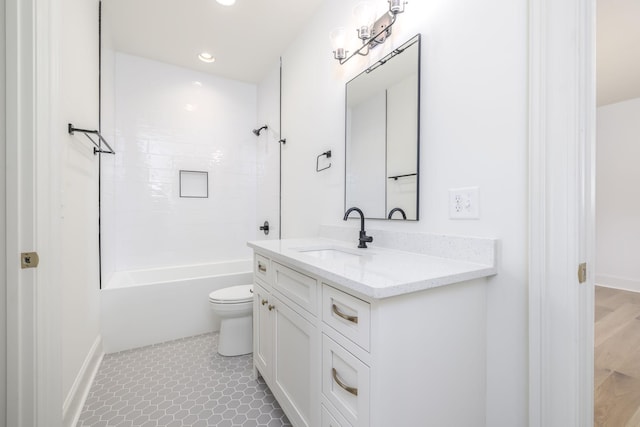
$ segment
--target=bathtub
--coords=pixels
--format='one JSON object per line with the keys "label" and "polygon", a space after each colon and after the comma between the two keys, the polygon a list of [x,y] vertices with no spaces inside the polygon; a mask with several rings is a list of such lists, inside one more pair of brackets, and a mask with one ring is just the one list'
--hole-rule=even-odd
{"label": "bathtub", "polygon": [[101,320],[103,344],[105,353],[111,353],[219,330],[219,320],[210,307],[208,300],[208,294],[213,291],[231,286],[252,283],[252,259],[215,263],[119,272],[115,272],[101,292]]}

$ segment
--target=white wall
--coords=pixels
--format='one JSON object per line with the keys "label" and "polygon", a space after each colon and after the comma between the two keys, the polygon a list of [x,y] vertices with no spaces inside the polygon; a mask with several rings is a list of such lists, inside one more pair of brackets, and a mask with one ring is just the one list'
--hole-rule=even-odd
{"label": "white wall", "polygon": [[[0,165],[2,165],[2,173],[0,173],[0,234],[3,236],[0,239],[0,415],[0,427],[6,426],[6,330],[6,240],[5,236],[6,224],[5,212],[6,202],[6,178],[5,173],[6,169],[5,164],[6,160],[5,147],[6,142],[5,137],[5,104],[6,100],[5,89],[6,78],[5,75],[5,31],[0,31],[0,129],[4,130],[0,134]],[[5,29],[5,0],[0,0],[0,22]]]}
{"label": "white wall", "polygon": [[[527,161],[527,6],[526,0],[493,0],[478,2],[473,0],[408,2],[405,13],[399,17],[391,39],[378,51],[365,58],[355,58],[342,67],[332,57],[328,33],[337,26],[355,27],[350,15],[356,0],[327,0],[307,28],[283,54],[283,135],[288,139],[283,154],[283,238],[316,235],[318,223],[342,224],[344,188],[344,96],[344,84],[374,59],[418,33],[422,34],[420,219],[417,223],[377,221],[367,221],[368,227],[407,231],[431,232],[500,238],[501,244],[498,275],[488,281],[488,304],[486,426],[523,426],[527,424],[528,356],[526,239]],[[480,220],[449,220],[448,215],[448,189],[477,185],[480,189]],[[332,168],[319,174],[315,172],[315,156],[328,149],[333,149]],[[354,220],[349,222],[355,229],[359,224]]]}
{"label": "white wall", "polygon": [[[121,53],[115,53],[115,156],[110,160],[114,166],[104,166],[103,183],[106,197],[103,201],[105,221],[114,221],[105,232],[116,232],[103,245],[103,253],[107,259],[113,259],[116,272],[161,266],[182,265],[251,258],[251,253],[245,242],[256,237],[256,148],[262,142],[251,133],[256,123],[256,86]],[[179,170],[208,172],[208,198],[191,198],[179,197]],[[108,218],[106,214],[114,212],[116,218]]]}
{"label": "white wall", "polygon": [[[282,108],[282,135],[288,140],[282,151],[282,238],[302,237],[317,234],[319,224],[326,218],[333,220],[331,212],[342,217],[344,197],[344,85],[347,81],[331,59],[331,47],[329,41],[329,32],[339,25],[334,19],[350,12],[353,2],[343,2],[332,0],[323,3],[312,20],[283,55]],[[330,149],[335,154],[332,158],[332,167],[319,173],[315,171],[316,156]]]}
{"label": "white wall", "polygon": [[640,292],[640,265],[637,259],[637,253],[640,246],[640,191],[638,185],[640,181],[640,169],[637,162],[640,157],[640,145],[638,141],[640,137],[640,98],[626,101],[597,108],[597,163],[596,189],[597,195],[596,214],[597,251],[596,283]]}
{"label": "white wall", "polygon": [[59,41],[60,45],[59,72],[59,105],[55,107],[60,118],[59,131],[61,171],[61,205],[60,209],[61,223],[60,261],[62,296],[62,385],[63,397],[67,397],[93,345],[99,337],[99,332],[98,235],[97,215],[98,211],[98,157],[94,156],[87,140],[82,134],[67,135],[66,124],[71,123],[80,128],[97,129],[98,125],[98,0],[62,0],[59,15],[61,19]]}

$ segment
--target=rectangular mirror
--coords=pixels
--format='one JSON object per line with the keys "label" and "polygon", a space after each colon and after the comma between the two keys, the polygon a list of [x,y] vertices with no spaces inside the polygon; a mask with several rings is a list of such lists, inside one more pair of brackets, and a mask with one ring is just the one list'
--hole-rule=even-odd
{"label": "rectangular mirror", "polygon": [[360,208],[368,219],[379,219],[418,220],[419,144],[420,44],[420,33],[367,69],[346,84],[346,125],[345,209],[355,206]]}

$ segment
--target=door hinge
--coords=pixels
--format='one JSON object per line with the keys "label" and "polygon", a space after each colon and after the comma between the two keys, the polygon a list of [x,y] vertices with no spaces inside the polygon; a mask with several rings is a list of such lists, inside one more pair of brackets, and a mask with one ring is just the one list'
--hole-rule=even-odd
{"label": "door hinge", "polygon": [[586,282],[587,278],[587,263],[585,262],[586,263],[581,263],[578,268],[578,275],[579,283],[583,283]]}
{"label": "door hinge", "polygon": [[39,257],[37,253],[38,252],[24,252],[22,253],[21,254],[21,267],[22,269],[29,268],[35,268],[38,266],[39,262]]}

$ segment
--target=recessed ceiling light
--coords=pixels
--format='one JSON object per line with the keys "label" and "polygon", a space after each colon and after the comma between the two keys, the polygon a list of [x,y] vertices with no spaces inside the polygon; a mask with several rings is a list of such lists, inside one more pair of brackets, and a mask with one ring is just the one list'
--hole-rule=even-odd
{"label": "recessed ceiling light", "polygon": [[210,53],[206,52],[203,52],[198,55],[198,58],[202,61],[207,63],[211,63],[215,61],[215,58]]}
{"label": "recessed ceiling light", "polygon": [[236,0],[215,0],[220,4],[225,6],[229,6],[234,4]]}

